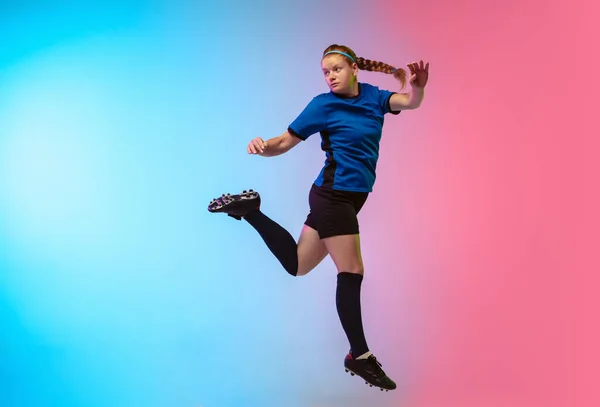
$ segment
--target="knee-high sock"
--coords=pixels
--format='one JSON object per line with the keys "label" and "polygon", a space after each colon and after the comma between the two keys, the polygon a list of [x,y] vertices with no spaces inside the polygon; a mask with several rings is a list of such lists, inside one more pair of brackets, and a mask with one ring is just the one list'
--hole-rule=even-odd
{"label": "knee-high sock", "polygon": [[287,230],[271,219],[259,210],[250,213],[243,218],[256,229],[270,250],[280,262],[286,271],[293,276],[297,276],[298,266],[297,243],[291,234]]}
{"label": "knee-high sock", "polygon": [[363,275],[346,272],[340,272],[337,276],[336,305],[341,324],[347,336],[353,356],[356,358],[368,352],[369,351],[365,337],[362,322],[360,294]]}

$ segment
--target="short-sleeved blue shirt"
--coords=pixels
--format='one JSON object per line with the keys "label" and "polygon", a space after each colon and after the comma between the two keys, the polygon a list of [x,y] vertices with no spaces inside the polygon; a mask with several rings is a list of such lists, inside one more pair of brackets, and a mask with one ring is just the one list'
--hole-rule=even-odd
{"label": "short-sleeved blue shirt", "polygon": [[355,97],[340,96],[332,92],[321,94],[313,98],[302,112],[289,126],[288,131],[303,140],[316,133],[320,133],[322,139],[321,148],[326,154],[326,159],[323,167],[315,181],[315,185],[333,189],[360,192],[371,192],[376,179],[376,167],[379,156],[379,148],[385,113],[399,114],[399,111],[392,112],[389,104],[390,98],[394,92],[383,90],[367,83],[359,83],[359,94]]}

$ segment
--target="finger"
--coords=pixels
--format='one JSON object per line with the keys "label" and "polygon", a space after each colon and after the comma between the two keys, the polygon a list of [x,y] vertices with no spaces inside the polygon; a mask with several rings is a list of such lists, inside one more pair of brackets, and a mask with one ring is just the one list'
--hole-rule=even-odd
{"label": "finger", "polygon": [[257,154],[257,151],[252,141],[249,145],[249,148],[251,152],[251,154]]}
{"label": "finger", "polygon": [[255,142],[258,143],[257,146],[263,149],[266,147],[266,142],[260,137],[256,137],[258,138],[255,138]]}
{"label": "finger", "polygon": [[426,72],[429,72],[429,62],[427,62],[425,68]]}
{"label": "finger", "polygon": [[420,64],[419,66],[422,71],[424,68],[424,64],[423,60],[420,60]]}
{"label": "finger", "polygon": [[254,141],[254,146],[256,147],[257,151],[262,152],[260,153],[264,152],[262,148],[262,146],[260,142],[261,141],[255,140]]}

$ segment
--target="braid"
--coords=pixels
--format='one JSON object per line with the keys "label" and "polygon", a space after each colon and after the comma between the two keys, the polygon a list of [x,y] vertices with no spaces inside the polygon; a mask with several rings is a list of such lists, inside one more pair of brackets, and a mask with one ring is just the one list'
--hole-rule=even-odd
{"label": "braid", "polygon": [[396,68],[388,64],[378,61],[373,61],[362,57],[358,57],[356,62],[360,70],[365,70],[375,72],[380,72],[394,75],[394,77],[400,81],[403,88],[406,84],[406,71],[400,68]]}
{"label": "braid", "polygon": [[380,72],[389,74],[393,74],[394,67],[385,63],[377,61],[374,61],[360,57],[356,61],[359,69],[364,70],[376,72]]}
{"label": "braid", "polygon": [[[382,62],[369,60],[361,57],[357,57],[353,50],[343,45],[333,44],[326,48],[323,54],[335,50],[344,52],[350,55],[355,60],[357,65],[360,70],[364,70],[389,74],[391,74],[400,81],[403,87],[406,85],[407,73],[404,69],[394,67],[388,64]],[[351,65],[352,61],[347,57],[346,58]]]}

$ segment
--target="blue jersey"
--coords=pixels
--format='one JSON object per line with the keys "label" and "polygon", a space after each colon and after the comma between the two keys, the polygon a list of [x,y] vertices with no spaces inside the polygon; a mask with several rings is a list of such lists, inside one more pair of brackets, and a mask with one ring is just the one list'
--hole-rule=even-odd
{"label": "blue jersey", "polygon": [[342,96],[331,92],[321,94],[313,98],[302,112],[289,126],[288,131],[303,140],[316,133],[320,133],[322,141],[320,146],[326,155],[324,166],[315,181],[317,186],[339,190],[362,192],[371,192],[376,179],[376,167],[379,156],[379,149],[385,113],[399,114],[400,111],[392,112],[389,104],[390,98],[394,92],[388,91],[366,83],[359,83],[359,94],[355,97]]}

